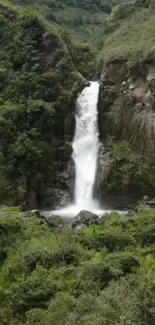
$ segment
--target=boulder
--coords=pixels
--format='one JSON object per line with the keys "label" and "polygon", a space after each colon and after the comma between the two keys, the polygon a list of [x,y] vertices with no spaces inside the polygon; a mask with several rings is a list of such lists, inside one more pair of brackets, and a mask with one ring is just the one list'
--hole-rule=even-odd
{"label": "boulder", "polygon": [[136,211],[133,209],[129,209],[126,215],[128,217],[132,217],[136,215]]}
{"label": "boulder", "polygon": [[99,216],[91,212],[86,210],[82,210],[74,219],[73,224],[74,227],[80,225],[80,224],[87,225],[87,226],[93,224],[99,224]]}
{"label": "boulder", "polygon": [[146,196],[144,196],[142,200],[138,202],[138,206],[145,206],[146,208],[150,208],[155,209],[155,198],[154,197],[151,199],[150,199]]}
{"label": "boulder", "polygon": [[56,215],[51,215],[47,216],[49,215],[45,216],[46,215],[42,216],[42,218],[45,222],[50,228],[56,228],[64,224],[64,223],[63,219]]}
{"label": "boulder", "polygon": [[153,200],[149,200],[145,202],[149,207],[154,209],[155,207],[155,198],[151,199]]}
{"label": "boulder", "polygon": [[31,215],[35,217],[40,218],[41,217],[40,213],[38,209],[34,209],[30,211]]}

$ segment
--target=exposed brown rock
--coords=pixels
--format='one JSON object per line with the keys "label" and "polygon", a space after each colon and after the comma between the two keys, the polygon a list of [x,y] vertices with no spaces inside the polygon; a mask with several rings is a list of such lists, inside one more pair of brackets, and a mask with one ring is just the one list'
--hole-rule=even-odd
{"label": "exposed brown rock", "polygon": [[139,62],[135,60],[131,61],[117,60],[109,63],[106,67],[103,75],[101,78],[99,101],[99,123],[101,140],[108,135],[116,136],[117,139],[129,141],[134,147],[144,154],[155,154],[155,64],[149,63]]}

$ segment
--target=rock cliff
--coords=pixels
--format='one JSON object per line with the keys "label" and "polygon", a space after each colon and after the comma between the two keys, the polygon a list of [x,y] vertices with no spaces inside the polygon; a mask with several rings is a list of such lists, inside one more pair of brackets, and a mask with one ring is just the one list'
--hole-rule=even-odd
{"label": "rock cliff", "polygon": [[140,60],[136,59],[129,60],[123,60],[119,59],[108,63],[101,78],[100,94],[99,101],[99,126],[101,139],[108,135],[114,136],[118,139],[128,141],[141,153],[150,155],[155,153],[155,93],[154,89],[155,85],[155,63],[147,61],[147,59]]}
{"label": "rock cliff", "polygon": [[115,137],[112,148],[101,159],[101,163],[99,181],[99,191],[101,201],[115,207],[121,207],[135,202],[144,195],[154,196],[155,192],[155,185],[154,181],[155,173],[154,167],[155,145],[155,76],[154,47],[142,58],[128,59],[120,59],[108,62],[101,77],[99,101],[98,107],[99,111],[99,121],[100,137],[101,141],[105,140],[110,136]]}

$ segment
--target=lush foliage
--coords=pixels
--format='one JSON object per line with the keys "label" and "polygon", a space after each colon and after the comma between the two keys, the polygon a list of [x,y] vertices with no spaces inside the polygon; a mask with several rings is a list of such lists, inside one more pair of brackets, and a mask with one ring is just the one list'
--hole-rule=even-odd
{"label": "lush foliage", "polygon": [[114,213],[102,219],[101,225],[88,227],[79,231],[73,230],[64,225],[54,229],[50,229],[45,225],[43,225],[29,213],[24,215],[15,209],[3,209],[0,213],[0,241],[1,245],[0,256],[0,323],[4,325],[8,324],[15,325],[44,325],[79,324],[88,325],[97,324],[114,325],[153,325],[155,321],[154,301],[155,291],[154,281],[155,261],[155,210],[140,208],[137,216],[127,217]]}
{"label": "lush foliage", "polygon": [[[4,202],[6,198],[16,197],[16,191],[19,180],[24,177],[27,188],[33,188],[39,192],[45,177],[48,172],[48,165],[52,166],[51,143],[54,136],[64,140],[66,117],[72,107],[75,95],[83,83],[82,78],[75,68],[71,57],[58,31],[52,25],[46,26],[36,12],[30,9],[22,11],[19,7],[19,14],[13,7],[5,6],[1,4],[0,29],[1,36],[0,43],[1,48],[0,53],[0,135],[1,139],[0,150],[0,200]],[[85,64],[85,72],[87,75],[87,68]],[[69,129],[65,132],[69,134]]]}
{"label": "lush foliage", "polygon": [[17,0],[13,0],[14,3],[19,4],[23,6],[30,6],[35,8],[39,10],[43,14],[46,19],[62,26],[68,27],[69,29],[73,31],[75,37],[79,39],[86,39],[91,37],[94,32],[94,28],[104,21],[106,16],[110,13],[113,7],[123,1],[118,0],[60,0],[44,0],[43,2],[39,0],[23,0],[21,1]]}
{"label": "lush foliage", "polygon": [[96,73],[96,57],[97,53],[94,47],[88,42],[82,42],[78,41],[73,38],[71,33],[67,29],[59,27],[59,32],[65,44],[66,45],[72,60],[77,70],[87,79],[94,78],[94,74]]}

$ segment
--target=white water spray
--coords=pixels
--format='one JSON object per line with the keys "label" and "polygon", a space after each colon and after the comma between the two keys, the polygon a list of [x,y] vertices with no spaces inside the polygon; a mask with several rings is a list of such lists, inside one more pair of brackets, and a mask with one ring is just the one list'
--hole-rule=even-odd
{"label": "white water spray", "polygon": [[98,133],[97,108],[99,88],[99,82],[91,82],[90,86],[85,88],[82,92],[78,98],[77,102],[76,113],[76,123],[75,136],[73,142],[73,157],[75,164],[75,173],[76,177],[75,182],[75,204],[81,211],[82,209],[89,210],[95,209],[98,207],[96,202],[93,197],[93,188],[95,180],[97,166],[98,152],[99,146]]}

